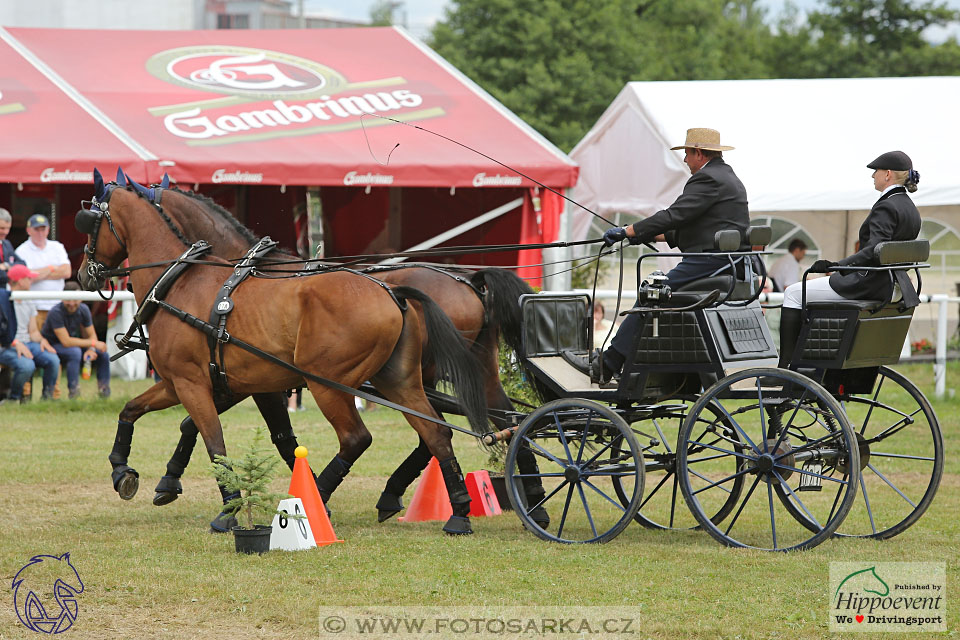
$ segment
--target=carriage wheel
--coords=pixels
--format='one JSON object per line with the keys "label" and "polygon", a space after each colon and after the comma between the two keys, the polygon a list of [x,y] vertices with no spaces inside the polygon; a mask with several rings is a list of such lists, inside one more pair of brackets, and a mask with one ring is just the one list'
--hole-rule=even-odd
{"label": "carriage wheel", "polygon": [[[678,477],[676,473],[676,451],[680,429],[695,399],[690,398],[670,399],[670,404],[685,405],[672,407],[663,413],[631,425],[644,451],[645,472],[644,479],[645,490],[635,519],[642,525],[649,528],[668,530],[698,529],[699,525],[687,507],[680,492]],[[737,433],[724,418],[718,407],[711,404],[699,418],[701,430],[712,430],[716,432],[713,445],[723,440],[739,451],[744,451],[744,446]],[[743,476],[733,480],[727,500],[718,506],[718,510],[710,519],[716,523],[723,520],[729,513],[742,491]],[[620,485],[618,479],[614,479],[614,486],[621,504],[627,505],[629,498]],[[731,473],[737,472],[737,462],[735,458],[729,462]]]}
{"label": "carriage wheel", "polygon": [[[644,477],[641,449],[633,432],[622,418],[609,408],[593,401],[578,399],[562,399],[547,403],[529,415],[522,423],[512,438],[505,463],[506,486],[511,504],[526,528],[542,539],[566,543],[608,542],[620,533],[636,514],[643,491]],[[524,485],[524,478],[539,478],[544,490],[544,497],[536,504],[527,504]],[[517,463],[518,452],[525,446],[535,455],[538,467],[537,473],[520,473]],[[539,507],[546,509],[552,522],[544,528],[530,516]],[[630,499],[624,506],[616,499],[613,484],[615,477]]]}
{"label": "carriage wheel", "polygon": [[[860,464],[856,436],[838,402],[821,385],[795,372],[779,369],[748,369],[723,378],[706,391],[690,411],[681,429],[677,465],[681,491],[696,520],[712,537],[729,546],[785,551],[812,548],[832,535],[848,513],[856,497]],[[729,424],[739,435],[738,441],[715,443],[716,433],[701,426],[712,419],[705,411],[712,402],[719,408],[723,421],[717,420],[717,431]],[[730,514],[719,523],[710,518],[727,502],[738,477],[743,479],[747,491],[737,498]],[[774,494],[788,496],[795,508],[789,509]],[[830,487],[829,491],[808,491],[817,483]],[[806,515],[803,523],[792,516],[797,508]],[[733,463],[738,469],[734,472],[729,471]],[[734,445],[743,442],[743,451]]]}
{"label": "carriage wheel", "polygon": [[[943,443],[938,421],[928,401],[919,389],[903,375],[886,367],[881,367],[871,393],[839,396],[840,402],[857,435],[861,461],[860,494],[836,535],[888,539],[904,531],[920,518],[933,500],[941,479],[944,461]],[[813,525],[790,499],[787,503],[794,508],[794,516],[809,525]]]}

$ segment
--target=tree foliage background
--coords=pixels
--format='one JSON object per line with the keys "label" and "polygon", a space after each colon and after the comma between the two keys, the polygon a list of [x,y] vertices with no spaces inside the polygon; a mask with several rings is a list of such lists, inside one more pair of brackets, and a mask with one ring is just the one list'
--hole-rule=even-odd
{"label": "tree foliage background", "polygon": [[[774,18],[755,0],[452,0],[445,19],[435,25],[429,43],[436,51],[563,150],[570,151],[628,81],[716,80],[721,79],[952,75],[960,74],[960,47],[955,36],[947,36],[946,27],[960,19],[960,11],[951,10],[943,2],[896,0],[823,0],[805,16],[791,6]],[[691,95],[690,100],[705,100],[705,96]]]}

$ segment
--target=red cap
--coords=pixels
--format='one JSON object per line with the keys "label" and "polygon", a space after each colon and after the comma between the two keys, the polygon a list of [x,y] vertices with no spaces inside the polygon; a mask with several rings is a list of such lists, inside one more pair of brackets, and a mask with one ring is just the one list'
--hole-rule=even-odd
{"label": "red cap", "polygon": [[19,281],[24,278],[35,278],[39,277],[39,274],[30,270],[27,266],[20,264],[14,264],[8,271],[8,279],[13,282]]}

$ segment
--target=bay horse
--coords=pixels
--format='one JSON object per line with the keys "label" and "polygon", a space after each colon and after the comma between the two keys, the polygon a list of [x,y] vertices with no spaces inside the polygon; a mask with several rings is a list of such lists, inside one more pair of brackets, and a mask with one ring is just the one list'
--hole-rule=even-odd
{"label": "bay horse", "polygon": [[[369,274],[389,284],[412,286],[427,293],[451,319],[480,362],[490,419],[499,427],[506,426],[500,416],[515,409],[500,383],[498,359],[499,337],[517,351],[520,347],[519,297],[533,290],[520,278],[505,269],[490,268],[472,272],[461,269],[438,269],[431,266],[404,265],[386,269],[372,269]],[[212,253],[226,259],[238,259],[261,240],[224,209],[207,197],[187,191],[172,189],[164,191],[162,197],[178,199],[178,206],[168,211],[189,242],[205,239],[212,245]],[[382,522],[402,510],[402,495],[430,461],[431,453],[421,438],[417,447],[391,476],[377,504],[378,520]],[[291,468],[295,459],[293,452],[298,444],[290,422],[285,394],[259,394],[253,396],[280,454]],[[196,442],[197,430],[189,416],[181,424],[181,438],[155,491],[154,502],[158,506],[170,503],[183,491],[180,481]],[[297,256],[274,249],[260,264],[270,272],[299,271],[309,265]],[[422,364],[425,386],[434,387],[437,377],[426,347]],[[543,496],[539,479],[528,479],[527,503],[538,504]],[[135,401],[121,413],[121,420],[132,423],[144,413]],[[536,464],[533,454],[524,451],[520,462],[532,474]],[[227,530],[222,513],[210,524],[214,530]],[[534,512],[544,527],[549,521],[545,509]],[[218,410],[225,410],[243,398],[235,397],[232,402],[218,405]],[[149,190],[131,181],[131,186],[147,195]],[[318,486],[325,501],[329,496],[318,478]],[[130,500],[136,491],[135,483],[132,490],[120,496]],[[425,331],[427,348],[430,344],[429,332]],[[439,407],[438,411],[455,409]]]}
{"label": "bay horse", "polygon": [[[235,396],[280,392],[305,382],[322,412],[336,432],[341,448],[318,478],[325,481],[329,497],[373,439],[357,412],[352,396],[336,389],[337,383],[354,389],[368,380],[386,400],[405,407],[404,416],[439,461],[454,513],[444,526],[446,533],[472,534],[468,516],[470,500],[452,446],[450,427],[441,423],[422,387],[421,361],[423,345],[421,321],[429,330],[436,366],[457,388],[458,402],[475,432],[488,430],[482,383],[471,355],[447,317],[428,296],[410,287],[388,288],[362,275],[341,270],[294,278],[251,277],[233,291],[228,335],[199,319],[208,315],[229,268],[191,266],[175,279],[158,301],[167,263],[181,262],[203,242],[184,252],[187,241],[164,209],[177,210],[178,198],[168,198],[161,207],[142,191],[112,183],[106,185],[95,171],[95,195],[90,208],[79,211],[75,225],[89,237],[77,278],[87,291],[102,288],[106,271],[126,260],[146,268],[131,270],[131,282],[141,310],[148,300],[161,308],[144,321],[151,337],[151,359],[163,380],[124,407],[127,412],[133,403],[143,412],[183,404],[203,439],[210,459],[226,453],[210,369],[207,335],[217,335],[230,389]],[[114,452],[127,456],[134,426],[121,416]],[[209,255],[204,259],[233,268],[227,261]]]}

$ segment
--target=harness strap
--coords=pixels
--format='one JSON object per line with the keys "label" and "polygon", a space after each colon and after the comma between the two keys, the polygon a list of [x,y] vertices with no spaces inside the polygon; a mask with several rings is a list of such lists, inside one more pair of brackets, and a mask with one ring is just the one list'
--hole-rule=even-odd
{"label": "harness strap", "polygon": [[209,369],[215,398],[224,397],[231,395],[225,369],[224,350],[227,318],[234,308],[234,303],[231,297],[236,288],[251,275],[257,263],[277,246],[278,242],[272,240],[268,237],[264,237],[248,251],[225,282],[216,297],[210,316],[210,324],[217,327],[217,336],[208,335],[208,343],[210,351],[210,360]]}
{"label": "harness strap", "polygon": [[[156,311],[158,301],[163,299],[176,281],[192,264],[189,260],[209,252],[213,247],[202,240],[189,247],[176,261],[169,265],[154,283],[145,298],[143,303],[138,310],[131,325],[123,336],[116,336],[115,341],[120,351],[109,359],[113,361],[132,351],[139,349],[147,350],[148,346],[146,338],[143,332],[143,326]],[[141,343],[133,342],[132,338],[134,331],[139,332]]]}
{"label": "harness strap", "polygon": [[[471,436],[478,437],[478,434],[473,431],[417,411],[382,398],[316,375],[302,369],[229,334],[225,332],[223,340],[271,363],[296,373],[306,379],[323,385],[346,394],[356,397],[408,414]],[[199,330],[209,336],[215,336],[219,333],[218,328],[189,313],[179,309],[165,301],[160,300],[158,304],[160,308],[170,313],[187,324]]]}

